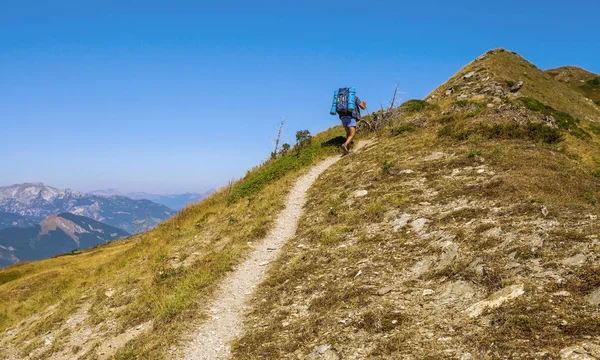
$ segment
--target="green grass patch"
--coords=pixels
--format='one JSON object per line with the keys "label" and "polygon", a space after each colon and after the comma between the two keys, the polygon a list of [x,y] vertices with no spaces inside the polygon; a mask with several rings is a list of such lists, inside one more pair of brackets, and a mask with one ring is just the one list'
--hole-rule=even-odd
{"label": "green grass patch", "polygon": [[228,197],[229,202],[234,202],[238,199],[244,197],[249,197],[258,192],[266,185],[275,181],[292,172],[311,165],[315,159],[332,152],[337,151],[332,149],[337,148],[337,138],[321,142],[313,138],[312,142],[308,145],[301,148],[297,148],[278,158],[269,161],[257,170],[251,172],[236,186],[232,190]]}
{"label": "green grass patch", "polygon": [[597,203],[597,199],[594,193],[594,192],[589,191],[591,192],[586,192],[585,195],[586,200],[592,204],[592,205],[596,205]]}
{"label": "green grass patch", "polygon": [[588,132],[583,129],[579,127],[575,128],[570,131],[571,135],[572,135],[582,140],[586,141],[591,139],[592,137]]}
{"label": "green grass patch", "polygon": [[560,129],[565,130],[573,129],[577,128],[578,119],[573,118],[570,114],[556,110],[550,106],[546,105],[535,99],[531,98],[524,97],[519,99],[524,106],[530,110],[543,113],[543,114],[551,116],[555,118],[557,122],[557,125]]}
{"label": "green grass patch", "polygon": [[400,124],[399,126],[395,127],[392,131],[393,135],[397,136],[402,134],[406,132],[411,132],[416,130],[416,127],[412,125],[408,124]]}
{"label": "green grass patch", "polygon": [[10,271],[8,272],[0,273],[0,285],[2,285],[11,281],[15,280],[19,278],[23,275],[21,272],[17,271]]}
{"label": "green grass patch", "polygon": [[474,150],[467,153],[466,157],[468,158],[472,158],[476,156],[481,156],[481,151],[477,150]]}
{"label": "green grass patch", "polygon": [[415,99],[411,99],[403,103],[400,107],[401,110],[408,112],[419,112],[428,108],[433,106],[427,102],[427,101]]}

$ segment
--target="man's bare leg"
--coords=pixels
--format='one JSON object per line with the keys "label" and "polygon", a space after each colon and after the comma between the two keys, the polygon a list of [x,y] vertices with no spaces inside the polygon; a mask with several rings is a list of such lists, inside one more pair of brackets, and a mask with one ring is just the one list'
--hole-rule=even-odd
{"label": "man's bare leg", "polygon": [[350,144],[354,137],[356,132],[356,127],[352,126],[345,128],[347,136],[347,139],[345,143],[346,147],[349,148]]}

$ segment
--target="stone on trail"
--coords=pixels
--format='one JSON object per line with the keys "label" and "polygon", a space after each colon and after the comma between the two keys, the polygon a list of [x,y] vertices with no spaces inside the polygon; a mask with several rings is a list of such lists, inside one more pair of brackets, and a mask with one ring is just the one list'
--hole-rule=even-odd
{"label": "stone on trail", "polygon": [[368,191],[366,190],[356,190],[356,192],[355,190],[353,194],[354,196],[355,197],[362,197],[367,195],[368,193]]}

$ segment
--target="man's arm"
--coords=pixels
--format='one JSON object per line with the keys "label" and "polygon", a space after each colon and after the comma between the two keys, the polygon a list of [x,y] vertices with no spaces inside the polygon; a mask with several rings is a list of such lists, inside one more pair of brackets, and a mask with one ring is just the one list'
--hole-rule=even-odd
{"label": "man's arm", "polygon": [[360,104],[359,102],[359,107],[364,110],[367,108],[367,103],[364,99]]}

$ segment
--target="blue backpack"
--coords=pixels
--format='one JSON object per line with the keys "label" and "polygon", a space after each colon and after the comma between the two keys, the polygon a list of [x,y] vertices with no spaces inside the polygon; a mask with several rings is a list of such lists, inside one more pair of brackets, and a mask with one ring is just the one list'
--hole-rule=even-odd
{"label": "blue backpack", "polygon": [[356,90],[353,86],[349,88],[341,88],[335,91],[334,94],[332,106],[330,112],[331,115],[337,115],[335,114],[344,115],[351,115],[355,109],[356,95]]}

